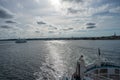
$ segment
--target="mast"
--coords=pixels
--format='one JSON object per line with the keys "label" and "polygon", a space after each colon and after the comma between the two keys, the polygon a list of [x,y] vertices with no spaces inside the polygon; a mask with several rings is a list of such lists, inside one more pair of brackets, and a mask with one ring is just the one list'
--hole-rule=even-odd
{"label": "mast", "polygon": [[100,49],[99,47],[98,49],[98,56],[100,57],[101,54]]}
{"label": "mast", "polygon": [[96,61],[96,63],[99,67],[100,66],[101,60],[101,55],[100,48],[98,48],[98,52],[97,57],[98,57]]}

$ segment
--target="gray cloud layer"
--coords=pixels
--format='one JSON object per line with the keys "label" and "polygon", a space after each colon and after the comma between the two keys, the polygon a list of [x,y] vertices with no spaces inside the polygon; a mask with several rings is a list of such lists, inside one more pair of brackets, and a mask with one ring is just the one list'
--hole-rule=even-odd
{"label": "gray cloud layer", "polygon": [[8,23],[12,23],[10,24],[16,23],[16,22],[9,20],[4,22]]}
{"label": "gray cloud layer", "polygon": [[88,23],[85,25],[91,26],[92,25],[96,25],[96,23]]}
{"label": "gray cloud layer", "polygon": [[40,31],[35,31],[35,33],[40,33]]}
{"label": "gray cloud layer", "polygon": [[50,31],[47,33],[54,33],[54,31]]}
{"label": "gray cloud layer", "polygon": [[12,12],[11,14],[7,9],[0,7],[0,18],[6,19],[13,18]]}
{"label": "gray cloud layer", "polygon": [[86,27],[88,29],[92,29],[97,27],[95,26],[90,26]]}
{"label": "gray cloud layer", "polygon": [[87,27],[85,28],[90,29],[96,28],[96,23],[86,23]]}
{"label": "gray cloud layer", "polygon": [[79,11],[80,10],[76,10],[72,8],[68,8],[67,11],[69,13],[78,13]]}
{"label": "gray cloud layer", "polygon": [[45,22],[41,21],[36,23],[40,25],[47,24]]}
{"label": "gray cloud layer", "polygon": [[1,28],[8,29],[12,28],[11,27],[7,25],[3,25],[1,26],[0,27]]}
{"label": "gray cloud layer", "polygon": [[69,28],[65,29],[61,29],[64,31],[67,31],[75,29],[73,28]]}

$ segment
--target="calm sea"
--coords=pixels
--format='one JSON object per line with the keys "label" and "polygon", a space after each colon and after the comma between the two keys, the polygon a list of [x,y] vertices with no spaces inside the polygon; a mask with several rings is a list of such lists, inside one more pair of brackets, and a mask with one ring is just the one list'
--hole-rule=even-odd
{"label": "calm sea", "polygon": [[58,80],[58,78],[65,74],[67,75],[71,75],[74,71],[75,69],[77,59],[81,56],[79,55],[84,55],[85,60],[87,65],[93,62],[97,57],[97,48],[100,48],[101,50],[101,55],[103,59],[107,59],[113,61],[114,61],[119,64],[120,64],[120,40],[54,40],[52,41],[29,41],[26,43],[16,44],[15,42],[11,41],[1,41],[0,44],[0,80]]}

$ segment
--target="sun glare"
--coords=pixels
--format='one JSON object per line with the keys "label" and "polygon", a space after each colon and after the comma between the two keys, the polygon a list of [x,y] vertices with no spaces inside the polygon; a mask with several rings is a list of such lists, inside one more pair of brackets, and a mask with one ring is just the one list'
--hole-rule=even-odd
{"label": "sun glare", "polygon": [[61,8],[60,7],[61,5],[60,0],[51,0],[51,3],[57,10]]}

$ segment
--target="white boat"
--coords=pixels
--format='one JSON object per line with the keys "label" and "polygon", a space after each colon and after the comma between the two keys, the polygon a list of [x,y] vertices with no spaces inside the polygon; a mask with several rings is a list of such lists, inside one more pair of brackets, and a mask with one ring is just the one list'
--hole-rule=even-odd
{"label": "white boat", "polygon": [[14,42],[19,43],[26,43],[28,41],[25,39],[18,39]]}
{"label": "white boat", "polygon": [[85,66],[85,62],[83,58],[83,56],[81,56],[77,62],[77,65],[75,73],[72,73],[74,74],[70,77],[66,76],[67,77],[61,80],[120,80],[120,65],[117,64],[110,61],[104,60],[102,59],[100,55],[101,53],[100,54],[100,49],[98,49],[98,51],[99,55],[97,60],[93,63],[89,65]]}

